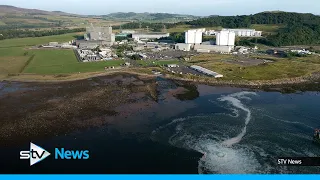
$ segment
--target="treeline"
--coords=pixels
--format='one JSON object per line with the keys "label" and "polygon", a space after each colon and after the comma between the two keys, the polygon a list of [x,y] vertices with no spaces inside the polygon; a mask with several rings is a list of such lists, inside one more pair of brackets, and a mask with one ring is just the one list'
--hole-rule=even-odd
{"label": "treeline", "polygon": [[280,46],[301,45],[313,45],[320,44],[320,24],[314,24],[305,23],[301,24],[296,24],[288,26],[285,28],[280,29],[276,35],[270,36],[267,37],[268,43],[274,46]]}
{"label": "treeline", "polygon": [[50,36],[55,35],[68,34],[66,33],[82,32],[86,30],[83,28],[78,28],[76,29],[70,29],[52,30],[33,31],[27,30],[0,30],[0,40],[7,39],[15,38],[34,37]]}
{"label": "treeline", "polygon": [[212,16],[207,18],[203,18],[185,23],[186,24],[191,25],[195,27],[208,27],[221,26],[225,28],[247,28],[251,26],[253,24],[287,24],[312,23],[320,24],[320,17],[312,14],[291,13],[287,12],[263,12],[265,13],[260,13],[252,15],[234,16]]}
{"label": "treeline", "polygon": [[[124,29],[137,29],[142,28],[146,29],[148,26],[149,30],[151,30],[155,32],[157,32],[162,31],[162,30],[164,27],[165,24],[166,28],[172,28],[176,26],[175,24],[165,23],[152,23],[142,22],[141,24],[138,22],[131,22],[133,23],[129,23],[121,25],[121,28]],[[115,26],[112,28],[116,29],[120,29],[120,26]]]}

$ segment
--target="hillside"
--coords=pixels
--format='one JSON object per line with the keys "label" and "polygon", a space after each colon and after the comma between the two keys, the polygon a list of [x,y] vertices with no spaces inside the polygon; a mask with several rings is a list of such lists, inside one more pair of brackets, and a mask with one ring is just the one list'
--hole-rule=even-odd
{"label": "hillside", "polygon": [[0,15],[2,16],[15,14],[13,15],[21,15],[19,16],[26,15],[55,15],[72,16],[78,16],[74,14],[71,14],[59,11],[55,11],[51,12],[52,11],[46,11],[35,9],[29,9],[16,7],[12,6],[4,5],[0,5]]}
{"label": "hillside", "polygon": [[199,18],[200,17],[189,15],[174,14],[164,13],[146,13],[148,12],[142,13],[138,13],[130,12],[126,13],[122,12],[118,12],[116,13],[112,13],[107,15],[101,16],[108,19],[119,20],[130,20],[134,21],[153,22],[159,22],[174,23],[184,21],[189,21],[194,20]]}
{"label": "hillside", "polygon": [[4,5],[0,5],[0,30],[21,29],[47,29],[47,28],[51,29],[72,28],[82,28],[91,24],[98,25],[118,25],[124,23],[117,21],[110,21],[102,19],[98,19],[93,17],[79,15],[67,13],[59,11],[46,11],[35,9],[18,8],[18,7]]}

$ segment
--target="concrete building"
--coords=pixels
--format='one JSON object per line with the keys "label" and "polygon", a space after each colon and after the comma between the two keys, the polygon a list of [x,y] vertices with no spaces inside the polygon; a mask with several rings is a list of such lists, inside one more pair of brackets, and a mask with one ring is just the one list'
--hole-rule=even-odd
{"label": "concrete building", "polygon": [[168,37],[171,35],[168,33],[160,33],[154,32],[156,33],[138,33],[132,34],[132,38],[136,40],[136,41],[144,39],[159,39],[164,37]]}
{"label": "concrete building", "polygon": [[175,45],[175,49],[177,50],[186,51],[190,51],[191,49],[191,44],[189,44],[179,43]]}
{"label": "concrete building", "polygon": [[204,31],[205,33],[205,29],[192,29],[194,30],[189,30],[185,32],[185,43],[188,44],[198,44],[202,43],[202,36]]}
{"label": "concrete building", "polygon": [[234,32],[236,36],[247,37],[261,37],[262,35],[262,31],[257,31],[254,29],[222,29],[222,31],[230,31]]}
{"label": "concrete building", "polygon": [[91,26],[86,28],[86,33],[84,36],[85,40],[88,41],[95,42],[93,41],[98,41],[102,42],[102,45],[112,45],[115,41],[115,34],[112,33],[112,28],[111,26],[107,27],[94,27],[93,25]]}
{"label": "concrete building", "polygon": [[214,52],[229,53],[233,50],[234,46],[227,46],[211,45],[207,45],[197,44],[194,46],[194,50],[199,51],[197,50],[204,52],[209,52],[207,51]]}
{"label": "concrete building", "polygon": [[217,33],[217,31],[213,30],[208,30],[203,33],[203,34],[207,36],[215,36]]}
{"label": "concrete building", "polygon": [[216,45],[221,46],[234,46],[235,44],[235,33],[231,31],[227,31],[223,30],[218,33],[217,32],[216,39]]}

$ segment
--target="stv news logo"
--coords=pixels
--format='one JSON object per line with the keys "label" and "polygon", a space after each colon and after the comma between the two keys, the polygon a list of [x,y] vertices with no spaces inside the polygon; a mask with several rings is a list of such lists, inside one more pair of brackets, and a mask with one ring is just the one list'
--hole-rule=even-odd
{"label": "stv news logo", "polygon": [[[41,147],[32,143],[30,143],[30,151],[20,151],[20,159],[30,159],[30,166],[31,166],[43,160],[49,156],[51,154],[50,153]],[[54,159],[57,160],[59,159],[64,160],[85,160],[89,159],[89,150],[66,150],[63,148],[55,148]]]}
{"label": "stv news logo", "polygon": [[39,146],[36,145],[32,143],[30,143],[30,151],[20,151],[20,159],[30,159],[30,166],[31,166],[43,160],[49,156],[50,154],[49,152]]}

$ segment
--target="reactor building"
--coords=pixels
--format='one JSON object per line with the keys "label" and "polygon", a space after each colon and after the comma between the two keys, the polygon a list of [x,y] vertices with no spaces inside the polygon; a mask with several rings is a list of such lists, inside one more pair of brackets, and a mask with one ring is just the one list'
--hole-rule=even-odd
{"label": "reactor building", "polygon": [[224,30],[220,31],[220,32],[216,34],[216,45],[221,46],[234,46],[235,44],[235,32],[226,30]]}
{"label": "reactor building", "polygon": [[94,48],[98,46],[111,46],[114,44],[115,40],[115,35],[116,34],[112,33],[112,28],[111,26],[105,27],[94,27],[92,24],[91,26],[86,28],[86,32],[84,35],[84,40],[78,40],[76,41],[76,45],[80,48],[86,49],[84,48],[90,49]]}
{"label": "reactor building", "polygon": [[191,29],[193,30],[189,30],[185,32],[185,44],[201,44],[202,42],[202,36],[205,31],[205,29]]}

